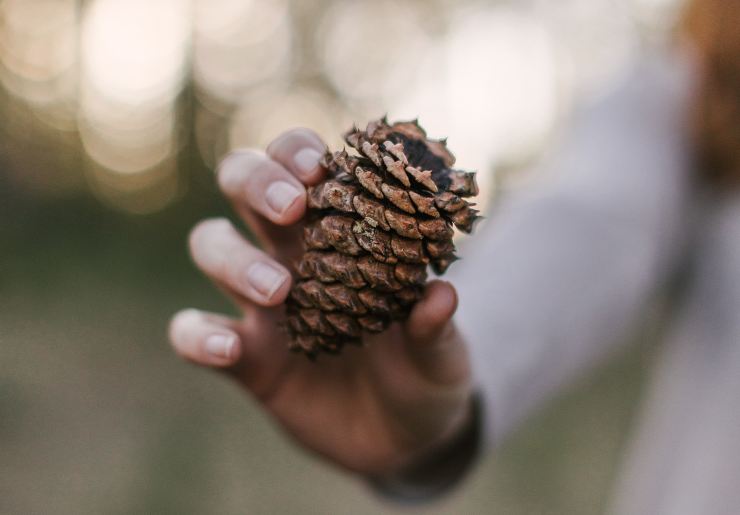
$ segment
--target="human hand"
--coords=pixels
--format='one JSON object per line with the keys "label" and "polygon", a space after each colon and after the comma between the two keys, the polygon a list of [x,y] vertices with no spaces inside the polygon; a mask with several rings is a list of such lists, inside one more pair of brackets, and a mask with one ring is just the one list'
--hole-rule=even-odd
{"label": "human hand", "polygon": [[464,426],[470,414],[471,397],[470,368],[466,347],[451,321],[458,302],[454,288],[447,282],[435,281],[428,283],[423,298],[417,303],[404,323],[395,323],[384,333],[365,336],[365,348],[345,348],[340,358],[324,355],[315,363],[287,351],[287,333],[279,327],[284,315],[283,304],[291,288],[291,269],[302,253],[302,222],[306,207],[306,187],[320,181],[324,173],[318,162],[327,148],[316,134],[306,129],[292,129],[274,140],[264,153],[247,149],[230,154],[219,166],[218,181],[221,189],[261,243],[263,251],[251,244],[225,219],[210,219],[197,224],[190,236],[190,251],[197,266],[217,285],[233,298],[245,315],[238,320],[190,309],[179,312],[170,323],[170,339],[177,353],[194,363],[223,370],[245,388],[300,444],[344,468],[370,476],[381,476],[402,470],[455,437]]}

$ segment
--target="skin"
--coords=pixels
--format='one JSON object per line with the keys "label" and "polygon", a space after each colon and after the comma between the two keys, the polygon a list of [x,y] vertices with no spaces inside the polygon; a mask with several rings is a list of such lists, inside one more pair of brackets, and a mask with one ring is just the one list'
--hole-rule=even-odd
{"label": "skin", "polygon": [[[204,220],[193,229],[189,241],[191,254],[198,268],[233,298],[244,313],[239,320],[191,309],[180,311],[170,322],[169,337],[176,353],[195,364],[220,370],[234,379],[303,447],[318,454],[338,466],[371,477],[402,472],[436,448],[442,447],[461,431],[469,417],[471,393],[469,360],[466,347],[451,321],[457,305],[456,291],[449,283],[433,280],[405,323],[392,325],[386,332],[367,338],[365,348],[346,348],[340,357],[322,356],[315,362],[287,351],[287,337],[278,325],[284,318],[283,305],[291,286],[290,265],[301,256],[302,219],[306,209],[306,187],[321,180],[324,173],[317,161],[327,147],[315,133],[306,129],[293,129],[276,138],[265,151],[243,150],[228,155],[218,169],[219,186],[261,243],[261,249],[252,245],[225,219]],[[260,276],[275,279],[269,286],[250,283],[249,271],[256,269]]]}

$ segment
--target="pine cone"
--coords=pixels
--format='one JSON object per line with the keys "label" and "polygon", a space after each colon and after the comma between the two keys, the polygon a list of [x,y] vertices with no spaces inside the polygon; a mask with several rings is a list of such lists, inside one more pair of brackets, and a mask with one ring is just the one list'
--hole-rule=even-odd
{"label": "pine cone", "polygon": [[427,278],[428,264],[438,274],[443,274],[456,259],[453,241],[453,226],[466,233],[471,232],[478,213],[465,198],[478,195],[475,173],[452,169],[455,159],[446,147],[446,141],[429,140],[417,121],[390,124],[384,119],[369,123],[365,131],[354,128],[343,137],[355,153],[351,154],[344,150],[326,154],[321,163],[328,171],[326,180],[308,190],[308,217],[304,233],[305,253],[297,267],[297,277],[287,302],[287,325],[291,338],[290,349],[313,358],[322,352],[337,354],[346,343],[359,344],[364,331],[371,333],[382,332],[393,320],[403,320],[420,297]]}

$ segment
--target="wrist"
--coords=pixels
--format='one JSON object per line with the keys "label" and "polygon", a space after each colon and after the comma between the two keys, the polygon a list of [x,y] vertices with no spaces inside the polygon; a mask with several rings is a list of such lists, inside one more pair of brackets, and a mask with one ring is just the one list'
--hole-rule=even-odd
{"label": "wrist", "polygon": [[369,483],[374,490],[384,496],[401,502],[414,503],[429,500],[447,492],[457,485],[471,468],[478,454],[481,438],[481,405],[478,395],[474,394],[470,399],[466,417],[452,434],[444,438],[436,445],[396,472],[367,478]]}

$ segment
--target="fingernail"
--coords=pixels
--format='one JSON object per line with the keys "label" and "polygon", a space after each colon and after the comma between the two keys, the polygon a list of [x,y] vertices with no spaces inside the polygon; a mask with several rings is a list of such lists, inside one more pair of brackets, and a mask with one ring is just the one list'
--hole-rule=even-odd
{"label": "fingernail", "polygon": [[272,266],[261,262],[255,262],[247,269],[247,279],[252,287],[267,298],[271,298],[276,291],[280,288],[287,278],[283,273]]}
{"label": "fingernail", "polygon": [[205,344],[205,349],[207,353],[213,357],[220,359],[231,359],[235,352],[236,338],[234,335],[218,334],[213,334],[206,339]]}
{"label": "fingernail", "polygon": [[301,193],[296,187],[289,183],[282,181],[278,181],[271,184],[267,189],[265,193],[266,201],[270,208],[278,214],[282,214],[297,200]]}
{"label": "fingernail", "polygon": [[318,166],[322,154],[313,148],[304,148],[297,152],[294,157],[294,160],[296,167],[301,174],[307,177],[313,173]]}

